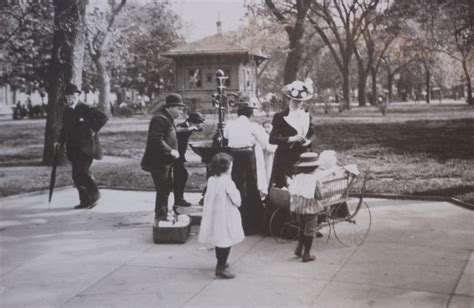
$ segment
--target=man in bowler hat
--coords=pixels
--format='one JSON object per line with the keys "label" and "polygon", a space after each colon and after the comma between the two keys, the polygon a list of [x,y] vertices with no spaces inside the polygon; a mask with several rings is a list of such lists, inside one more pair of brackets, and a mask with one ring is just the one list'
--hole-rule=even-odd
{"label": "man in bowler hat", "polygon": [[179,94],[174,93],[167,96],[164,105],[159,106],[153,114],[149,127],[145,152],[141,162],[141,166],[143,170],[150,172],[154,183],[156,192],[155,207],[155,225],[157,225],[160,219],[166,219],[168,208],[168,200],[170,192],[173,188],[172,173],[172,167],[174,162],[179,156],[177,135],[174,120],[178,118],[182,115],[184,106],[182,98]]}
{"label": "man in bowler hat", "polygon": [[189,175],[185,167],[186,160],[185,155],[188,145],[189,139],[193,132],[201,130],[201,125],[205,120],[203,115],[198,112],[191,112],[185,121],[176,125],[178,142],[178,146],[179,158],[174,162],[173,167],[175,206],[185,206],[183,207],[191,206],[191,204],[183,198],[185,185]]}
{"label": "man in bowler hat", "polygon": [[67,84],[65,87],[65,92],[67,104],[63,114],[63,123],[58,142],[55,143],[55,149],[58,150],[66,143],[66,148],[67,156],[72,165],[72,179],[79,193],[80,204],[74,207],[76,209],[90,209],[97,205],[97,203],[100,198],[100,193],[91,175],[90,169],[93,159],[101,160],[102,156],[101,146],[99,142],[98,133],[103,126],[107,123],[108,118],[104,113],[97,109],[86,104],[79,102],[80,91],[75,84]]}

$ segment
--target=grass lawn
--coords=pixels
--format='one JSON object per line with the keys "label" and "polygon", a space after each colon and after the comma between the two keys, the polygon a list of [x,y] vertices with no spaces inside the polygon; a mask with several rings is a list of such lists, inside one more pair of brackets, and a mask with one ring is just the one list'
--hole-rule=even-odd
{"label": "grass lawn", "polygon": [[[430,195],[455,197],[474,204],[474,109],[464,104],[399,104],[390,105],[387,116],[382,116],[376,107],[356,108],[348,112],[340,113],[334,110],[327,116],[319,106],[312,110],[316,132],[315,151],[331,149],[337,151],[340,161],[355,161],[363,171],[371,165],[371,171],[367,187],[369,192],[415,195]],[[0,195],[7,195],[48,188],[50,168],[40,166],[45,124],[45,120],[25,120],[21,121],[3,120],[0,125]],[[140,169],[139,164],[145,146],[149,118],[145,117],[123,118],[113,118],[100,134],[106,160],[94,162],[92,170],[96,179],[101,185],[126,187],[132,189],[153,189],[151,177]],[[187,189],[202,189],[205,180],[204,168],[199,162],[190,162],[191,174]],[[208,138],[215,132],[217,119],[215,115],[207,115],[205,130],[193,138],[198,140]],[[58,171],[57,186],[71,184],[69,166],[63,166]],[[256,116],[254,120],[261,122],[265,120],[265,116]]]}

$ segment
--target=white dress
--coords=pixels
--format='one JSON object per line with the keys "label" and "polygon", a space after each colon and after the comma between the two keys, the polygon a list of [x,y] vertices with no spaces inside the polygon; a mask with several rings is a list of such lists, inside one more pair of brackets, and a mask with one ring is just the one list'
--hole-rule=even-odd
{"label": "white dress", "polygon": [[198,239],[201,243],[211,244],[215,246],[224,248],[232,246],[242,241],[245,238],[243,229],[241,216],[238,208],[241,204],[241,198],[240,193],[237,189],[229,174],[224,174],[220,176],[211,176],[208,180],[206,193],[204,197],[204,207]]}

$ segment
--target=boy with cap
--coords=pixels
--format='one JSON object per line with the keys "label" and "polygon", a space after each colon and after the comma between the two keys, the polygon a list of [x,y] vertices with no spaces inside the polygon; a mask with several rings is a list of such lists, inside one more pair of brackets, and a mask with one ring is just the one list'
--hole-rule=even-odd
{"label": "boy with cap", "polygon": [[98,135],[99,130],[107,123],[108,118],[104,113],[97,109],[86,104],[79,102],[80,91],[75,84],[66,84],[65,91],[67,106],[63,114],[63,124],[58,141],[54,144],[57,151],[66,143],[67,156],[72,165],[72,175],[73,181],[79,193],[80,204],[74,207],[76,209],[90,209],[97,205],[100,195],[98,188],[91,175],[90,171],[90,167],[94,159],[100,160],[102,157],[102,153]]}
{"label": "boy with cap", "polygon": [[201,126],[205,119],[201,113],[197,112],[192,112],[185,121],[176,125],[178,145],[179,158],[173,162],[173,171],[175,206],[180,206],[187,207],[192,205],[183,198],[185,185],[189,175],[185,167],[186,160],[185,155],[190,137],[193,132],[202,130]]}
{"label": "boy with cap", "polygon": [[155,224],[158,224],[160,219],[166,219],[168,211],[168,198],[173,186],[172,176],[171,172],[173,163],[179,156],[177,135],[174,120],[180,117],[182,114],[184,106],[183,100],[179,94],[174,93],[167,96],[164,105],[160,105],[154,113],[149,126],[146,148],[141,164],[142,169],[151,173],[154,183],[156,192],[155,207]]}

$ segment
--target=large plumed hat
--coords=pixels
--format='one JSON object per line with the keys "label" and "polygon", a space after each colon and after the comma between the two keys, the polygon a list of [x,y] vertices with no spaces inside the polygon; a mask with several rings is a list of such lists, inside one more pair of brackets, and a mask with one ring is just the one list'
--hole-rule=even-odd
{"label": "large plumed hat", "polygon": [[176,93],[172,93],[167,96],[165,100],[165,106],[168,107],[173,107],[177,106],[180,107],[184,107],[183,99],[182,99],[181,95],[180,95]]}
{"label": "large plumed hat", "polygon": [[64,91],[65,95],[71,95],[75,93],[79,93],[80,94],[81,92],[75,84],[69,83],[65,85],[65,87]]}
{"label": "large plumed hat", "polygon": [[314,92],[312,80],[310,78],[306,78],[304,82],[302,81],[296,80],[289,84],[284,86],[282,90],[283,93],[288,97],[292,99],[303,101],[307,100],[313,97]]}

